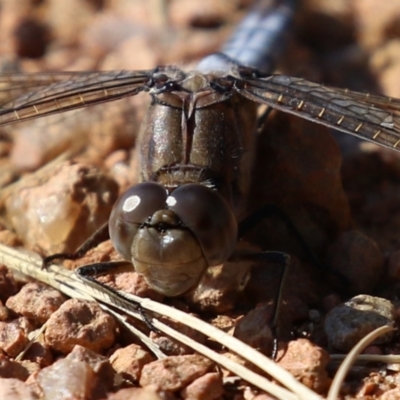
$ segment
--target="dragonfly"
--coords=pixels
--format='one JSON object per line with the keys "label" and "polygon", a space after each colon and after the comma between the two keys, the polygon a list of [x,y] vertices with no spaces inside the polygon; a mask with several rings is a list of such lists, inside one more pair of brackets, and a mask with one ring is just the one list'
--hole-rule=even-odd
{"label": "dragonfly", "polygon": [[[0,84],[13,85],[14,92],[22,89],[20,95],[4,99],[0,107],[0,126],[90,106],[148,92],[152,100],[139,135],[140,157],[140,182],[126,191],[115,204],[108,223],[108,232],[114,246],[124,259],[132,263],[136,271],[143,275],[153,289],[168,296],[176,296],[186,293],[195,287],[207,269],[235,258],[239,234],[246,223],[243,210],[249,188],[255,133],[257,129],[257,108],[262,105],[344,132],[400,152],[400,100],[325,86],[296,77],[271,73],[272,66],[286,34],[286,28],[291,25],[296,6],[295,0],[258,1],[221,51],[202,60],[193,71],[186,72],[174,66],[158,67],[153,70],[6,75],[0,76]],[[287,257],[277,252],[262,252],[265,258],[279,258],[283,265],[287,265]]]}

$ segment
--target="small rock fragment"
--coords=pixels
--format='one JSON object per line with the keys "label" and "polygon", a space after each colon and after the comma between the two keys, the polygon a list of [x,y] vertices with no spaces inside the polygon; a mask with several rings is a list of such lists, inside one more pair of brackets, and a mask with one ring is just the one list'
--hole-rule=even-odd
{"label": "small rock fragment", "polygon": [[[233,352],[226,352],[221,354],[223,355],[223,356],[229,359],[238,364],[243,366],[248,369],[258,374],[264,375],[264,373],[261,369],[256,366],[251,362],[241,357],[235,353]],[[226,369],[222,368],[223,377],[225,378],[230,377],[234,377],[236,376],[233,372],[228,369]]]}
{"label": "small rock fragment", "polygon": [[211,400],[220,399],[224,392],[222,378],[221,374],[215,373],[208,373],[203,376],[199,378],[194,381],[181,391],[181,395],[183,399],[188,400]]}
{"label": "small rock fragment", "polygon": [[22,316],[15,319],[10,322],[19,328],[23,329],[26,334],[30,334],[35,328],[33,324],[29,318]]}
{"label": "small rock fragment", "polygon": [[[384,325],[394,325],[395,309],[393,304],[388,300],[381,298],[364,295],[359,295],[351,299],[345,303],[331,310],[326,317],[324,327],[330,346],[340,351],[347,352],[353,348],[357,343],[369,333],[375,329]],[[389,342],[393,336],[391,332],[378,338],[374,344],[380,344]]]}
{"label": "small rock fragment", "polygon": [[[82,257],[75,260],[64,260],[63,266],[70,270],[74,270],[82,266],[87,264],[107,262],[111,261],[120,260],[121,258],[113,246],[110,239],[102,242],[93,248],[87,251]],[[96,280],[103,281],[103,275],[99,275]],[[132,269],[132,264],[127,262],[130,266]]]}
{"label": "small rock fragment", "polygon": [[18,286],[13,276],[4,265],[0,265],[0,299],[5,302],[9,297],[15,294],[18,290]]}
{"label": "small rock fragment", "polygon": [[23,361],[19,361],[20,365],[26,370],[29,376],[28,377],[36,375],[40,370],[41,369],[39,365],[35,362],[34,362],[27,360],[21,360]]}
{"label": "small rock fragment", "polygon": [[173,391],[181,390],[190,383],[209,372],[213,369],[214,364],[211,360],[196,354],[194,355],[172,356],[146,364],[143,368],[139,384],[145,386],[153,385],[160,390]]}
{"label": "small rock fragment", "polygon": [[232,310],[235,306],[238,296],[244,289],[250,277],[250,270],[254,262],[245,261],[241,262],[235,261],[226,261],[224,264],[213,267],[209,267],[202,276],[199,283],[194,290],[188,293],[185,298],[188,302],[201,311],[216,313],[223,313]]}
{"label": "small rock fragment", "polygon": [[24,354],[24,360],[28,360],[32,362],[36,363],[42,368],[49,366],[53,361],[53,356],[48,346],[42,343],[38,342],[33,342],[28,349]]}
{"label": "small rock fragment", "polygon": [[89,364],[95,374],[104,388],[109,390],[113,387],[114,379],[115,372],[110,363],[107,357],[103,356],[92,351],[77,344],[66,358],[73,361],[81,361]]}
{"label": "small rock fragment", "polygon": [[313,344],[308,339],[297,339],[299,340],[289,342],[284,351],[280,350],[278,352],[278,364],[295,376],[298,380],[311,389],[319,393],[323,392],[328,388],[330,381],[326,369],[326,367],[329,361],[329,354],[321,348]]}
{"label": "small rock fragment", "polygon": [[54,172],[52,177],[35,183],[16,191],[6,199],[7,212],[13,226],[26,245],[32,248],[39,249],[48,254],[63,252],[73,252],[97,229],[103,225],[107,220],[118,194],[117,184],[111,179],[100,173],[98,169],[79,163],[75,164],[70,162],[60,165]]}
{"label": "small rock fragment", "polygon": [[[29,377],[30,373],[25,366],[18,362],[10,360],[5,356],[0,355],[0,378],[15,378],[21,381],[25,381]],[[1,400],[3,398],[0,396]]]}
{"label": "small rock fragment", "polygon": [[110,362],[115,371],[119,373],[123,378],[129,380],[133,382],[139,382],[140,376],[143,366],[155,360],[151,355],[151,354],[146,351],[136,344],[132,344],[126,347],[118,349],[112,354],[110,358]]}
{"label": "small rock fragment", "polygon": [[13,232],[9,230],[5,229],[0,231],[0,243],[1,243],[7,246],[12,247],[20,246],[22,244],[17,235]]}
{"label": "small rock fragment", "polygon": [[49,317],[68,299],[57,290],[47,285],[36,282],[30,282],[25,285],[22,288],[17,294],[9,298],[6,303],[6,306],[17,314],[22,315],[41,324],[45,323],[49,318]]}
{"label": "small rock fragment", "polygon": [[70,352],[75,345],[80,345],[96,352],[100,352],[108,348],[114,343],[115,335],[115,322],[113,318],[102,310],[98,304],[94,302],[72,299],[67,301],[53,314],[48,321],[45,336],[45,342],[53,349],[65,354]]}
{"label": "small rock fragment", "polygon": [[217,315],[216,317],[209,321],[208,322],[212,324],[215,327],[225,332],[227,332],[234,328],[236,322],[236,318],[230,316],[224,315]]}
{"label": "small rock fragment", "polygon": [[9,379],[0,378],[0,398],[3,400],[37,400],[40,398],[38,394],[34,392],[34,391],[30,386],[23,382],[18,379],[8,378]]}
{"label": "small rock fragment", "polygon": [[94,395],[98,389],[99,383],[94,372],[87,362],[75,361],[65,358],[59,360],[50,366],[41,370],[37,375],[36,380],[44,395],[43,397],[47,399],[60,399],[58,400],[77,399],[102,398]]}
{"label": "small rock fragment", "polygon": [[12,323],[0,322],[0,349],[4,351],[8,355],[11,357],[16,357],[24,348],[27,345],[28,341],[27,333],[23,329]]}
{"label": "small rock fragment", "polygon": [[264,354],[270,355],[273,347],[274,336],[271,330],[271,326],[270,326],[274,305],[270,304],[260,304],[241,319],[237,323],[234,330],[234,336],[243,341]]}
{"label": "small rock fragment", "polygon": [[122,389],[115,393],[111,394],[110,393],[106,400],[133,400],[131,399],[138,400],[176,400],[177,398],[172,394],[168,392],[163,392],[151,386],[149,386],[142,388],[128,388]]}
{"label": "small rock fragment", "polygon": [[[165,354],[170,355],[177,355],[192,354],[194,350],[183,344],[164,334],[152,331],[150,334],[150,338],[154,341]],[[205,344],[205,336],[194,329],[177,321],[173,321],[165,317],[161,317],[160,321],[164,323],[188,337],[192,339],[201,344]]]}
{"label": "small rock fragment", "polygon": [[386,391],[388,392],[383,393],[381,397],[379,398],[382,400],[398,400],[400,397],[400,390],[399,388],[395,388],[393,389]]}
{"label": "small rock fragment", "polygon": [[149,298],[153,300],[162,302],[164,296],[151,288],[147,283],[142,275],[134,271],[133,265],[130,262],[127,266],[130,271],[118,273],[112,273],[98,277],[98,280],[105,284],[110,286],[117,290],[143,297]]}
{"label": "small rock fragment", "polygon": [[8,310],[3,304],[0,299],[0,321],[5,321],[9,316],[9,312]]}

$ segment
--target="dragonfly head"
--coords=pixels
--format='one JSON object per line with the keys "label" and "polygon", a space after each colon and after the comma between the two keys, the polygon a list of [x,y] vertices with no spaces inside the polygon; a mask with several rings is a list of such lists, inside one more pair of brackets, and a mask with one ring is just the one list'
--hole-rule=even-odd
{"label": "dragonfly head", "polygon": [[182,294],[195,287],[201,277],[207,268],[223,263],[232,253],[237,241],[237,223],[229,204],[216,192],[201,184],[186,184],[178,187],[170,195],[163,186],[151,181],[133,186],[117,200],[110,217],[109,226],[111,239],[118,252],[127,260],[131,261],[138,272],[142,274],[153,289],[168,296],[176,296]]}

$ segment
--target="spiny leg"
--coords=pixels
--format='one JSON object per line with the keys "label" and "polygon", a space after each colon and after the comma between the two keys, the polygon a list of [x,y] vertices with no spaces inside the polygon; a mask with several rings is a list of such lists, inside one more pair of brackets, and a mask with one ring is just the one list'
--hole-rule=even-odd
{"label": "spiny leg", "polygon": [[42,269],[46,269],[49,264],[56,260],[74,260],[78,259],[82,257],[91,249],[95,247],[99,244],[109,239],[108,221],[106,222],[85,241],[74,253],[59,253],[53,254],[44,258],[42,262]]}
{"label": "spiny leg", "polygon": [[[92,286],[93,285],[99,289],[108,293],[114,298],[120,299],[127,301],[135,307],[139,313],[149,329],[157,333],[158,331],[151,322],[146,312],[142,307],[141,304],[136,302],[132,299],[124,295],[118,291],[102,283],[93,277],[112,272],[117,272],[117,270],[121,270],[125,271],[127,268],[127,261],[111,261],[109,262],[94,263],[79,267],[76,271],[80,278]],[[133,269],[131,265],[128,269]]]}
{"label": "spiny leg", "polygon": [[229,261],[243,261],[266,262],[272,262],[276,263],[281,267],[278,288],[275,294],[273,301],[274,306],[271,321],[271,329],[273,337],[273,348],[271,354],[272,359],[276,359],[278,348],[278,339],[279,318],[282,304],[283,294],[286,278],[290,264],[291,258],[287,253],[276,251],[263,251],[261,252],[239,252],[235,253],[230,257]]}

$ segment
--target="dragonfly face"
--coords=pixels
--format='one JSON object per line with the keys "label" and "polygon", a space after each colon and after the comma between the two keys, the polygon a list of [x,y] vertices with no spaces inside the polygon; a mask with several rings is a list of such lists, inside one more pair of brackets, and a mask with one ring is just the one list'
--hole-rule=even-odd
{"label": "dragonfly face", "polygon": [[152,288],[168,296],[175,296],[183,293],[195,286],[207,268],[223,263],[232,253],[237,241],[237,226],[235,217],[227,202],[216,192],[200,184],[183,184],[169,194],[165,188],[157,183],[148,182],[136,185],[123,194],[116,203],[110,217],[109,226],[111,239],[115,247],[125,259],[132,262],[136,270],[143,275]]}

